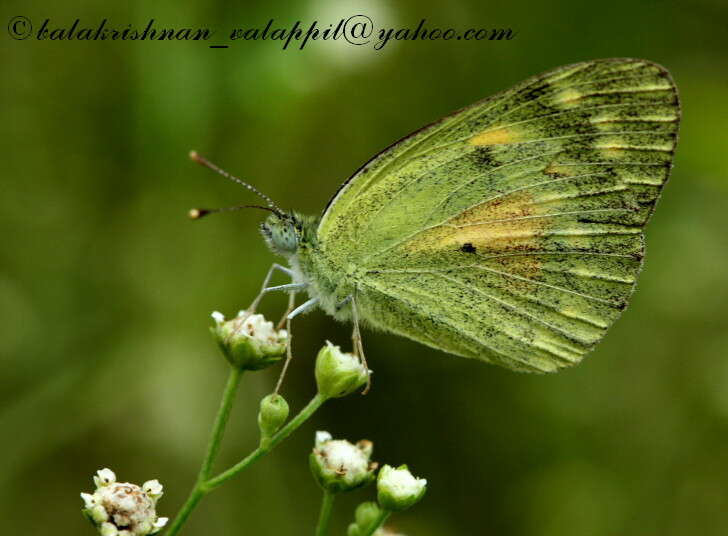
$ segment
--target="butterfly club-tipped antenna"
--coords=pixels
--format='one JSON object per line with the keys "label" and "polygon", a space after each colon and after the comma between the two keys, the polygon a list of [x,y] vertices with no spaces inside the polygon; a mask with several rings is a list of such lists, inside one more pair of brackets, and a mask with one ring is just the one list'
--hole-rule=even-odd
{"label": "butterfly club-tipped antenna", "polygon": [[285,213],[276,205],[270,197],[266,195],[250,184],[232,175],[203,157],[193,150],[189,154],[190,159],[195,162],[250,190],[266,202],[267,207],[263,207],[258,205],[247,205],[236,207],[231,207],[220,209],[192,209],[188,215],[193,219],[198,219],[211,213],[234,210],[238,210],[242,208],[260,208],[274,213],[282,218],[286,217]]}
{"label": "butterfly club-tipped antenna", "polygon": [[267,206],[255,205],[240,205],[238,206],[224,207],[211,209],[197,208],[193,208],[188,211],[188,218],[195,220],[200,219],[208,215],[223,212],[235,211],[247,208],[253,208],[268,211],[279,215],[275,210]]}

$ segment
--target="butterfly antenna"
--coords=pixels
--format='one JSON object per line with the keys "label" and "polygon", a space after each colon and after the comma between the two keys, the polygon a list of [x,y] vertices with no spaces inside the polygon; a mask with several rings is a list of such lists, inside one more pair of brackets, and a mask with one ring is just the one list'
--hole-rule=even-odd
{"label": "butterfly antenna", "polygon": [[[241,185],[254,193],[266,201],[270,210],[280,216],[284,216],[284,212],[275,204],[271,198],[261,192],[256,188],[250,184],[232,175],[206,159],[193,150],[189,154],[190,159],[197,163],[214,171],[226,178]],[[255,206],[244,206],[252,208]],[[218,209],[221,210],[229,210],[227,209]]]}
{"label": "butterfly antenna", "polygon": [[210,209],[194,208],[188,212],[188,217],[194,220],[199,219],[208,215],[223,212],[235,211],[247,208],[254,208],[263,210],[278,214],[273,208],[259,205],[239,205],[241,206],[236,206]]}

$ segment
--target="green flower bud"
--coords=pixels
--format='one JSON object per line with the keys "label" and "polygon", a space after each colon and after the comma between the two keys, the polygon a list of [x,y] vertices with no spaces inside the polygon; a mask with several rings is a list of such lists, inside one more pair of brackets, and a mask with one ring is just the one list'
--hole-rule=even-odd
{"label": "green flower bud", "polygon": [[316,445],[310,456],[310,464],[313,475],[322,488],[333,493],[353,490],[363,486],[373,481],[377,464],[370,461],[372,450],[372,442],[365,440],[361,440],[355,445],[345,440],[333,440],[329,432],[316,432]]}
{"label": "green flower bud", "polygon": [[355,521],[349,525],[347,532],[347,536],[357,536],[368,533],[372,525],[377,522],[381,511],[378,505],[373,502],[363,502],[356,508],[355,515]]}
{"label": "green flower bud", "polygon": [[281,395],[273,393],[266,396],[261,400],[258,416],[258,423],[261,435],[261,442],[271,437],[285,422],[289,413],[289,407],[285,399]]}
{"label": "green flower bud", "polygon": [[211,331],[223,353],[231,365],[241,370],[260,370],[278,362],[285,355],[288,336],[286,330],[275,330],[272,322],[266,321],[263,315],[240,311],[237,317],[227,322],[221,313],[217,312],[211,313],[215,323]]}
{"label": "green flower bud", "polygon": [[378,518],[380,514],[380,507],[374,502],[368,501],[360,504],[355,511],[355,523],[363,528],[371,526]]}
{"label": "green flower bud", "polygon": [[336,398],[346,396],[366,384],[369,372],[354,354],[342,352],[338,346],[333,345],[327,341],[325,346],[319,352],[316,360],[315,375],[319,393],[327,398]]}
{"label": "green flower bud", "polygon": [[414,477],[405,465],[395,468],[385,464],[379,472],[377,483],[378,499],[379,504],[383,509],[394,512],[404,510],[410,507],[422,498],[426,490],[427,480]]}

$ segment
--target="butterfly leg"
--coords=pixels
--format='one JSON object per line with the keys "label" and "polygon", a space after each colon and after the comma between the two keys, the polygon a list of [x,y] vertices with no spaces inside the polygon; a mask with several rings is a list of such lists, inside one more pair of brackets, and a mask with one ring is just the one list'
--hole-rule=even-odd
{"label": "butterfly leg", "polygon": [[[289,293],[289,303],[288,308],[284,317],[279,324],[279,330],[284,318],[288,335],[286,349],[286,358],[274,392],[277,394],[281,386],[292,357],[292,352],[291,343],[292,337],[291,320],[296,316],[313,308],[319,302],[318,298],[313,298],[307,301],[297,308],[295,306],[295,297],[296,289],[303,288],[306,286],[304,283],[303,287],[297,287]],[[288,288],[294,289],[293,285]]]}
{"label": "butterfly leg", "polygon": [[290,363],[292,359],[292,333],[290,313],[295,309],[295,291],[291,291],[289,294],[289,301],[287,310],[279,322],[278,329],[281,329],[283,323],[285,323],[287,333],[286,354],[286,358],[275,388],[274,393],[278,394]]}
{"label": "butterfly leg", "polygon": [[362,392],[362,395],[367,394],[371,386],[371,375],[364,352],[362,340],[359,323],[359,318],[356,299],[356,291],[346,299],[350,298],[352,310],[352,321],[354,325],[352,335],[352,341],[354,352],[358,356],[367,372],[367,382],[366,386]]}
{"label": "butterfly leg", "polygon": [[[271,290],[268,287],[269,284],[274,272],[278,270],[283,272],[293,278],[293,271],[288,268],[277,263],[274,263],[270,268],[264,280],[258,295],[247,310],[252,313],[255,311],[259,303],[265,294]],[[283,289],[275,287],[271,288],[275,290],[283,290]]]}
{"label": "butterfly leg", "polygon": [[319,298],[312,298],[302,304],[293,310],[287,315],[287,319],[291,320],[292,319],[297,316],[312,309],[319,302]]}

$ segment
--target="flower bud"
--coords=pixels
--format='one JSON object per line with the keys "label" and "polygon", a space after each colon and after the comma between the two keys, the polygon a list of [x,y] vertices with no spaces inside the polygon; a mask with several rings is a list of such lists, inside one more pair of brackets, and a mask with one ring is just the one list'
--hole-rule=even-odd
{"label": "flower bud", "polygon": [[414,477],[405,465],[395,468],[385,464],[379,472],[377,483],[378,499],[379,505],[384,509],[390,511],[401,511],[410,507],[421,499],[425,492],[427,481],[424,479]]}
{"label": "flower bud", "polygon": [[110,469],[101,469],[94,478],[96,489],[93,494],[81,493],[81,497],[84,502],[83,513],[97,529],[102,536],[149,536],[157,533],[167,524],[167,518],[158,518],[155,509],[156,502],[163,493],[161,484],[156,480],[146,481],[142,487],[129,483],[117,483],[115,474]]}
{"label": "flower bud", "polygon": [[218,312],[213,312],[212,317],[216,322],[211,331],[227,360],[235,367],[241,370],[259,370],[276,363],[285,355],[288,336],[286,330],[275,330],[272,322],[266,321],[263,315],[240,311],[236,318],[226,321],[223,315]]}
{"label": "flower bud", "polygon": [[369,533],[373,524],[377,522],[381,511],[378,505],[374,502],[363,502],[355,509],[355,521],[349,525],[347,532],[347,536],[358,536]]}
{"label": "flower bud", "polygon": [[285,399],[281,395],[273,393],[266,396],[261,400],[258,416],[258,423],[261,435],[261,441],[264,441],[274,434],[285,422],[289,413],[289,407]]}
{"label": "flower bud", "polygon": [[319,351],[316,361],[315,374],[319,393],[326,398],[336,398],[346,396],[366,384],[369,372],[354,354],[342,352],[338,346],[333,345],[327,341],[325,346]]}
{"label": "flower bud", "polygon": [[329,432],[317,432],[315,446],[310,456],[310,464],[312,472],[321,487],[330,492],[335,493],[352,490],[363,486],[373,481],[377,464],[370,461],[372,450],[372,442],[365,440],[360,441],[355,445],[345,440],[333,440]]}
{"label": "flower bud", "polygon": [[380,508],[375,502],[369,501],[360,504],[355,511],[355,523],[361,527],[368,527],[377,520],[380,514]]}

